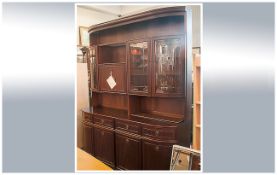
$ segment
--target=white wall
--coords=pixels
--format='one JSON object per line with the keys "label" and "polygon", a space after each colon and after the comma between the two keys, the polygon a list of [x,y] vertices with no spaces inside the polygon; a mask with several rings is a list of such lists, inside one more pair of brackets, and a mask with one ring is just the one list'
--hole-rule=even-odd
{"label": "white wall", "polygon": [[[112,20],[118,18],[116,15],[113,15],[111,14],[88,9],[77,7],[77,27],[82,26],[87,27],[91,27],[89,26],[101,23]],[[77,45],[79,45],[79,37],[78,28],[77,31]]]}
{"label": "white wall", "polygon": [[[94,6],[77,7],[77,25],[80,26],[84,26],[89,27],[89,26],[101,23],[112,20],[120,17],[117,16],[120,14],[123,16],[125,16],[153,9],[155,9],[163,7],[169,7],[169,5],[116,5],[102,6],[92,5]],[[190,6],[192,9],[192,18],[193,37],[192,35],[193,41],[193,47],[200,47],[200,26],[201,28],[200,21],[200,6],[199,6],[193,5],[195,6]]]}

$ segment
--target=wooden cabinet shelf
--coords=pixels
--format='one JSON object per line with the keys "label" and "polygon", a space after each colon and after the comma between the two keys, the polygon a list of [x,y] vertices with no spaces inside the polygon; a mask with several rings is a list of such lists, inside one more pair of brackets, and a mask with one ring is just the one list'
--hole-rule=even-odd
{"label": "wooden cabinet shelf", "polygon": [[96,114],[106,116],[120,118],[128,118],[128,111],[126,110],[116,109],[104,107],[96,107],[94,108],[93,109],[93,113]]}

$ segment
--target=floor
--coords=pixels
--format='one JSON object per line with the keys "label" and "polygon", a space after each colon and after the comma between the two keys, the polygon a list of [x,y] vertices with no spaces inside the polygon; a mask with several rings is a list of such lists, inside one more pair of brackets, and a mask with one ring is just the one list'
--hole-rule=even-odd
{"label": "floor", "polygon": [[80,171],[92,171],[107,170],[111,171],[113,169],[106,165],[105,164],[89,154],[79,148],[77,148],[77,170]]}

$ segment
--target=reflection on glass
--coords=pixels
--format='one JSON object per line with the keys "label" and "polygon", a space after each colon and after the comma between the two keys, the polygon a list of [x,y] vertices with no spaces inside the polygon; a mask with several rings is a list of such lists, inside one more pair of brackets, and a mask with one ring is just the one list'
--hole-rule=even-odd
{"label": "reflection on glass", "polygon": [[95,47],[91,47],[90,50],[90,55],[91,71],[91,87],[94,91],[97,87],[97,71],[96,62]]}
{"label": "reflection on glass", "polygon": [[179,39],[167,39],[163,40],[159,40],[155,41],[155,45],[156,67],[155,66],[156,74],[155,80],[156,82],[156,93],[181,93],[183,88],[182,82],[183,66],[183,62],[181,59],[181,40]]}
{"label": "reflection on glass", "polygon": [[146,42],[137,42],[139,43],[134,43],[130,44],[130,90],[134,92],[148,92],[148,43]]}

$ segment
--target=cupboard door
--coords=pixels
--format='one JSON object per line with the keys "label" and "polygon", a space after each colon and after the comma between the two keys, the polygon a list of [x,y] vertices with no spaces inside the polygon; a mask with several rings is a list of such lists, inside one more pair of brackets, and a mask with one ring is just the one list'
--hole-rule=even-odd
{"label": "cupboard door", "polygon": [[140,170],[141,168],[141,143],[140,139],[133,138],[128,136],[126,136],[116,133],[116,158],[117,166],[119,169],[136,170]]}
{"label": "cupboard door", "polygon": [[158,143],[153,142],[143,141],[142,145],[143,159],[143,170],[169,170],[170,168],[170,164],[172,148],[172,145],[168,144],[169,145],[162,145]]}
{"label": "cupboard door", "polygon": [[99,65],[99,87],[100,91],[104,91],[121,92],[126,92],[126,79],[125,64],[112,64],[110,65]]}
{"label": "cupboard door", "polygon": [[151,72],[150,71],[150,42],[143,41],[141,42],[134,42],[129,44],[129,92],[135,94],[149,94],[151,91],[151,84],[150,86],[151,81],[149,76]]}
{"label": "cupboard door", "polygon": [[184,51],[184,46],[183,48],[184,43],[183,39],[176,37],[177,38],[172,38],[158,39],[154,41],[154,48],[155,46],[154,53],[155,60],[154,73],[155,71],[154,80],[154,91],[155,95],[161,95],[159,96],[170,95],[183,95],[184,91],[185,66]]}
{"label": "cupboard door", "polygon": [[93,130],[92,126],[86,123],[83,123],[83,144],[84,142],[83,146],[83,150],[90,154],[93,154]]}
{"label": "cupboard door", "polygon": [[94,144],[95,148],[94,153],[95,157],[103,161],[112,166],[114,166],[114,132],[112,131],[101,128],[94,127]]}

